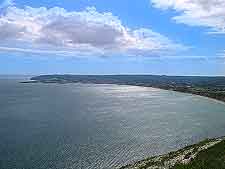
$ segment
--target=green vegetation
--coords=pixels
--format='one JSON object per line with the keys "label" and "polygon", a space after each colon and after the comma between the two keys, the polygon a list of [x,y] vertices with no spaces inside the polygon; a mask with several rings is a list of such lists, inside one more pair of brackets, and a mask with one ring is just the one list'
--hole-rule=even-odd
{"label": "green vegetation", "polygon": [[219,138],[221,139],[208,139],[201,142],[197,144],[191,145],[177,151],[174,151],[164,155],[161,155],[152,157],[136,162],[137,163],[127,165],[120,168],[121,169],[225,169],[225,139]]}
{"label": "green vegetation", "polygon": [[202,151],[197,155],[195,159],[194,159],[188,164],[177,164],[173,167],[170,169],[225,169],[225,140],[223,140],[223,141],[208,149]]}

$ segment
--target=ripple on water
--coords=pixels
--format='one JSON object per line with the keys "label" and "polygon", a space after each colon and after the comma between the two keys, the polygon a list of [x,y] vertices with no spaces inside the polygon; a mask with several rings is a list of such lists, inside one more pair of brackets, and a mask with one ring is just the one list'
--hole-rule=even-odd
{"label": "ripple on water", "polygon": [[35,169],[54,168],[58,169],[83,168],[91,169],[96,168],[100,169],[117,167],[149,156],[165,153],[172,150],[178,149],[188,144],[192,144],[208,137],[215,137],[225,135],[225,104],[207,98],[169,91],[144,87],[132,86],[76,84],[56,85],[58,84],[22,84],[12,81],[5,82],[0,79],[0,105],[1,109],[0,114],[0,159],[2,159],[1,168],[8,169],[12,169],[12,158],[14,168],[30,168]]}

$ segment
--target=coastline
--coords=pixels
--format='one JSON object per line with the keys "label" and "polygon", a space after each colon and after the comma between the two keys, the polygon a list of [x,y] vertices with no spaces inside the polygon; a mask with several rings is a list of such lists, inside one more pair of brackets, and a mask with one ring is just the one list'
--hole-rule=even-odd
{"label": "coastline", "polygon": [[[225,105],[225,98],[223,94],[225,87],[209,88],[212,86],[206,87],[201,87],[193,85],[189,86],[185,85],[181,86],[176,84],[171,85],[169,84],[163,85],[159,84],[141,83],[137,81],[130,81],[126,82],[122,81],[110,81],[98,79],[90,79],[86,80],[84,75],[83,79],[62,79],[63,75],[58,78],[52,78],[50,74],[51,78],[44,76],[31,78],[31,81],[23,82],[24,83],[45,83],[66,84],[70,83],[91,84],[106,84],[121,85],[134,86],[159,89],[162,90],[177,92],[182,93],[193,95],[206,98],[220,103]],[[182,149],[175,151],[162,155],[150,157],[119,168],[120,169],[159,169],[169,169],[177,164],[185,165],[191,163],[198,155],[200,153],[205,150],[215,147],[217,143],[224,142],[225,137],[216,138],[208,139],[199,143],[185,147]],[[208,142],[211,146],[206,146],[206,148],[202,148],[201,146],[205,146]],[[196,145],[200,151],[196,151]],[[216,95],[221,92],[221,90],[222,95]],[[216,92],[215,96],[213,92]],[[190,157],[191,158],[187,158],[187,156]],[[218,169],[223,169],[222,167]]]}
{"label": "coastline", "polygon": [[186,91],[175,90],[171,88],[165,89],[167,88],[159,87],[151,86],[145,85],[147,86],[143,85],[131,84],[126,84],[110,83],[99,83],[87,82],[89,83],[83,82],[70,82],[66,83],[68,82],[63,83],[57,82],[46,82],[34,80],[31,80],[27,81],[23,81],[19,83],[23,83],[26,84],[33,83],[37,83],[54,84],[70,84],[68,83],[73,84],[73,83],[76,84],[94,84],[111,85],[109,84],[114,85],[118,85],[133,86],[142,87],[158,89],[167,91],[171,91],[181,93],[188,94],[192,95],[206,98],[216,101],[220,103],[225,104],[225,99],[220,99],[206,95],[197,93]]}
{"label": "coastline", "polygon": [[212,97],[204,95],[194,93],[190,92],[185,92],[177,90],[165,89],[161,88],[151,87],[154,88],[168,91],[172,91],[180,93],[188,94],[201,97],[209,99],[217,102],[223,104],[225,104],[225,100],[219,99]]}
{"label": "coastline", "polygon": [[127,85],[149,87],[179,92],[192,94],[206,97],[214,99],[225,102],[225,77],[215,77],[193,76],[176,76],[154,75],[65,75],[59,75],[42,75],[33,77],[28,81],[23,83],[39,83],[37,82],[46,83],[56,83],[60,84],[71,83],[81,83],[104,84],[108,84]]}

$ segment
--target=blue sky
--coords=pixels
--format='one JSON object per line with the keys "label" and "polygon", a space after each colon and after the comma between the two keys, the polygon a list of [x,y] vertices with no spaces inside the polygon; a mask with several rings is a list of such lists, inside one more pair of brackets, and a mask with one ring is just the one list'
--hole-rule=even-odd
{"label": "blue sky", "polygon": [[58,73],[62,74],[66,73],[77,74],[156,74],[179,75],[225,75],[225,0],[151,0],[80,0],[73,1],[69,0],[41,0],[35,1],[27,0],[7,0],[1,1],[0,10],[0,74],[47,74]]}

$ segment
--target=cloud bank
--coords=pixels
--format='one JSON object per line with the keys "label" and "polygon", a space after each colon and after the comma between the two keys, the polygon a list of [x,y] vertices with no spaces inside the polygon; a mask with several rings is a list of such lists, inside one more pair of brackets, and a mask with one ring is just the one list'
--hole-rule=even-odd
{"label": "cloud bank", "polygon": [[0,51],[5,52],[16,52],[31,53],[68,55],[73,56],[79,55],[92,56],[106,56],[117,55],[148,56],[169,55],[185,49],[187,48],[180,44],[174,42],[168,38],[150,29],[142,28],[134,30],[123,25],[120,19],[109,12],[100,13],[93,7],[89,7],[82,11],[68,11],[63,8],[56,7],[48,9],[44,7],[34,8],[27,6],[23,8],[19,8],[14,5],[13,1],[7,1],[0,6],[5,9],[0,12]]}
{"label": "cloud bank", "polygon": [[181,23],[186,24],[192,26],[201,26],[206,27],[211,29],[209,33],[219,33],[224,34],[225,32],[225,0],[151,0],[151,2],[155,8],[160,8],[158,9],[166,10],[171,9],[176,11],[178,15],[172,18],[178,23]]}

